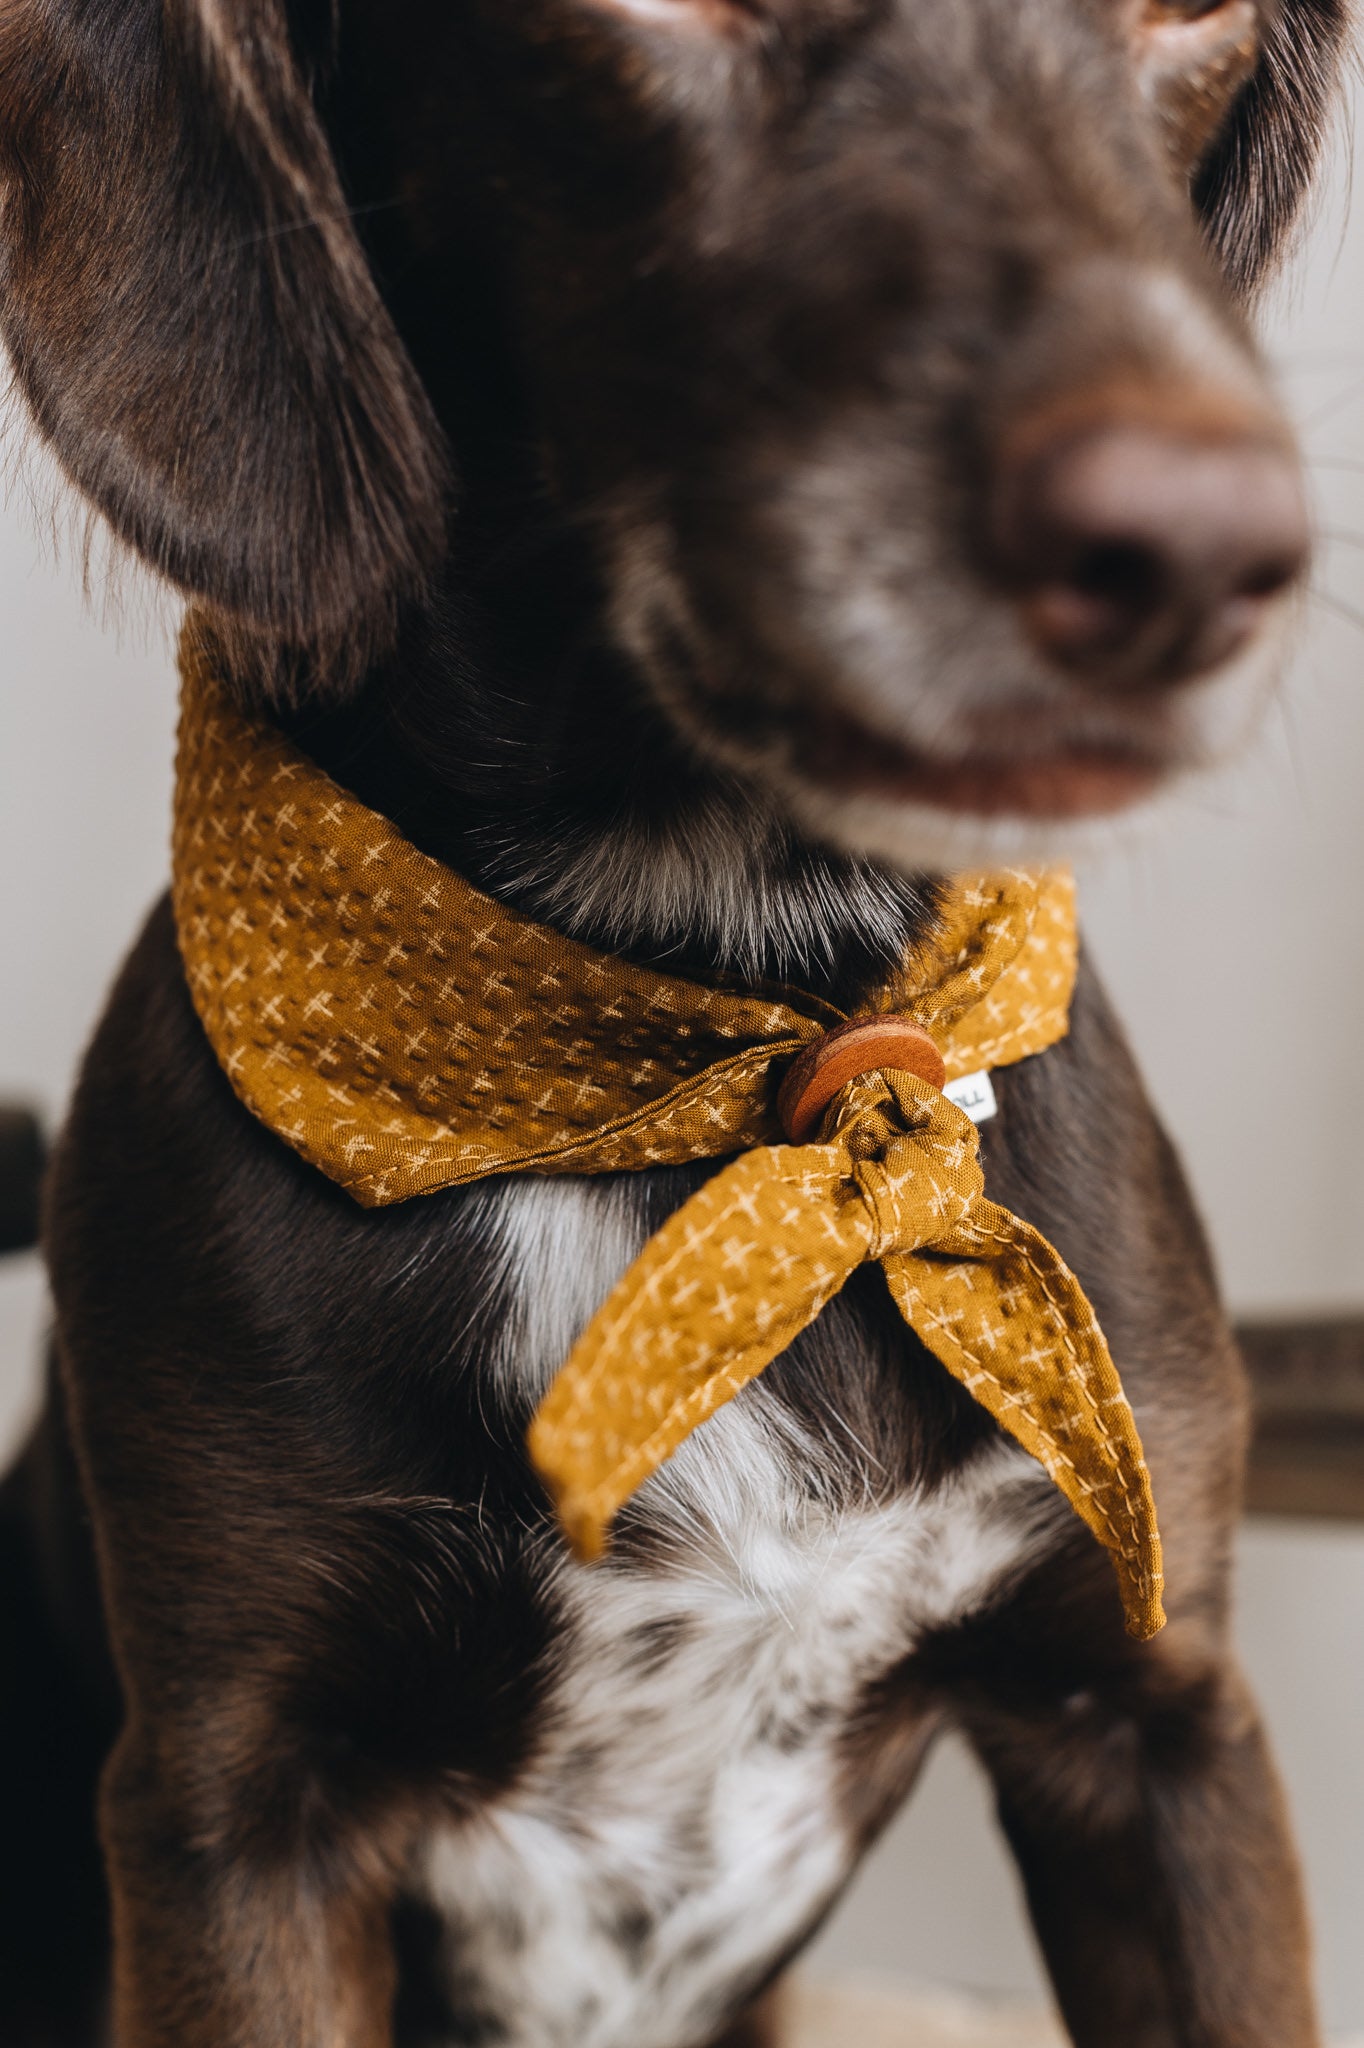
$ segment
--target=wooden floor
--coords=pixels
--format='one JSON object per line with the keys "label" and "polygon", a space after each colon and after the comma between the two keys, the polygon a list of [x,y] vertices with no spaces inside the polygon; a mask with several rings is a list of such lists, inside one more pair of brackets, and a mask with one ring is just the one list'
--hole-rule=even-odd
{"label": "wooden floor", "polygon": [[780,2048],[1065,2048],[1065,2036],[1049,2016],[1030,2008],[978,2004],[943,1992],[929,1991],[913,1995],[867,1987],[796,1980],[786,1994]]}
{"label": "wooden floor", "polygon": [[[779,2048],[1069,2048],[1068,2039],[1053,2016],[1033,2007],[978,2002],[943,1991],[908,1992],[865,1985],[795,1979],[785,1993]],[[1333,2048],[1364,2048],[1364,2040],[1337,2041]]]}

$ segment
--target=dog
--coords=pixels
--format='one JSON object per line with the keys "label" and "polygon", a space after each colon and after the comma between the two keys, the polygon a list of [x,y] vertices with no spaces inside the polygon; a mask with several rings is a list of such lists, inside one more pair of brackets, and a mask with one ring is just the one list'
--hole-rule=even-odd
{"label": "dog", "polygon": [[[800,987],[847,1012],[932,924],[936,876],[969,863],[1051,857],[1224,754],[1255,719],[1308,550],[1297,459],[1246,322],[1310,179],[1345,33],[1344,0],[176,0],[11,0],[0,23],[0,317],[20,393],[69,478],[118,535],[211,621],[234,690],[426,852],[515,908],[606,951],[696,977]],[[770,1370],[686,1442],[629,1509],[605,1564],[572,1561],[522,1447],[529,1411],[614,1281],[711,1168],[490,1181],[365,1213],[246,1113],[206,1045],[164,903],[151,912],[94,1038],[49,1176],[45,1233],[57,1308],[50,1406],[2,1493],[6,1797],[0,2031],[7,2048],[697,2048],[772,2040],[771,1993],[950,1722],[986,1764],[1065,2021],[1078,2048],[1308,2048],[1316,2039],[1299,1884],[1275,1772],[1228,1642],[1228,1572],[1245,1429],[1243,1382],[1181,1174],[1087,963],[1063,1042],[1003,1073],[982,1148],[991,1192],[1045,1230],[1086,1284],[1138,1414],[1164,1525],[1171,1623],[1149,1644],[1127,1638],[1105,1557],[1036,1468],[921,1347],[865,1268]]]}

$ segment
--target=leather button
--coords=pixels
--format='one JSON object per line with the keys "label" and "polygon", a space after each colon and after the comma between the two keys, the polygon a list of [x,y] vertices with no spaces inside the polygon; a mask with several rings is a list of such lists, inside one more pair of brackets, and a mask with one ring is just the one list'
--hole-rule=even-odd
{"label": "leather button", "polygon": [[789,1141],[801,1145],[814,1135],[825,1110],[845,1085],[862,1074],[888,1069],[910,1073],[941,1090],[947,1075],[942,1056],[928,1031],[908,1017],[890,1014],[853,1020],[823,1035],[796,1059],[784,1079],[778,1097],[778,1111]]}

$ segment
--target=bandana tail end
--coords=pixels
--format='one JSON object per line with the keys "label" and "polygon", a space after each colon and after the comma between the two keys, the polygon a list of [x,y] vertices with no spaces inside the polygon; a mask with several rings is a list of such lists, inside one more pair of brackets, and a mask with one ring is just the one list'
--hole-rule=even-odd
{"label": "bandana tail end", "polygon": [[867,1228],[860,1204],[831,1215],[828,1199],[846,1163],[829,1147],[760,1148],[732,1163],[698,1191],[651,1240],[581,1337],[531,1422],[526,1444],[532,1463],[554,1501],[562,1528],[577,1557],[590,1561],[604,1555],[613,1517],[688,1436],[772,1362],[817,1315],[866,1255]]}
{"label": "bandana tail end", "polygon": [[1148,1640],[1164,1628],[1162,1548],[1150,1478],[1136,1423],[1094,1312],[1077,1281],[1045,1238],[1007,1211],[985,1202],[973,1217],[994,1255],[950,1265],[913,1256],[890,1256],[883,1261],[892,1295],[929,1350],[1036,1460],[1110,1556],[1121,1593],[1126,1631],[1137,1640]]}

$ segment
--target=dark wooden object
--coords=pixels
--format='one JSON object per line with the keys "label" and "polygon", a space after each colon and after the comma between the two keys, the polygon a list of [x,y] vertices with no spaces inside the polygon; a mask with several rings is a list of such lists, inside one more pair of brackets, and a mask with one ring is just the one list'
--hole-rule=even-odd
{"label": "dark wooden object", "polygon": [[1364,1517],[1364,1317],[1245,1324],[1237,1332],[1252,1378],[1256,1421],[1248,1478],[1247,1505],[1253,1512],[1320,1517]]}
{"label": "dark wooden object", "polygon": [[788,1137],[795,1144],[806,1144],[816,1133],[825,1110],[849,1080],[886,1068],[911,1073],[941,1090],[947,1076],[942,1056],[930,1034],[913,1020],[896,1014],[854,1019],[828,1032],[805,1050],[787,1072],[778,1097],[778,1111]]}
{"label": "dark wooden object", "polygon": [[33,1114],[21,1108],[0,1107],[0,1252],[29,1248],[37,1241],[40,1191],[44,1159],[44,1148],[39,1123]]}

